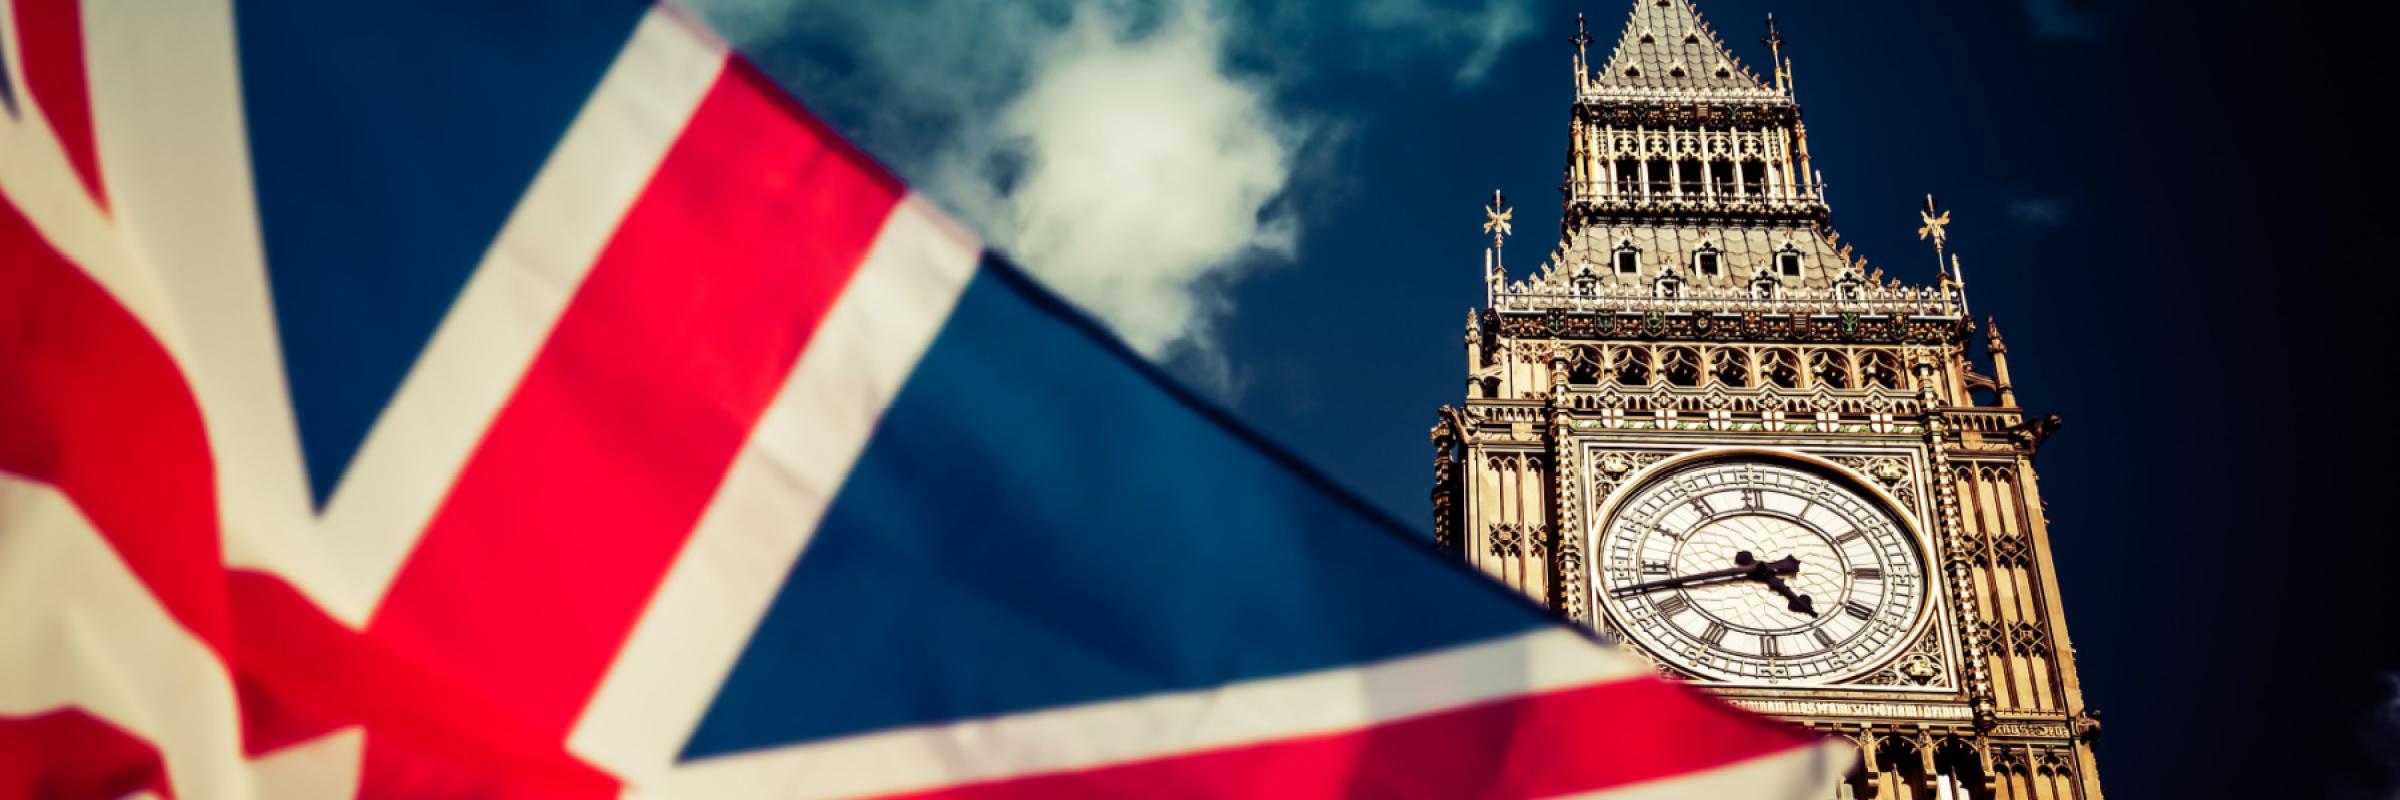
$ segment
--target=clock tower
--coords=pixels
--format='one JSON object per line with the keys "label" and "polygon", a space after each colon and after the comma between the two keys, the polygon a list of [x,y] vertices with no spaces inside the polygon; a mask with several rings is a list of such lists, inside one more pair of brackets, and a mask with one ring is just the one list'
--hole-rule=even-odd
{"label": "clock tower", "polygon": [[1637,0],[1610,54],[1588,62],[1589,35],[1578,18],[1561,240],[1536,266],[1513,273],[1502,257],[1512,215],[1498,194],[1487,209],[1486,306],[1467,315],[1463,406],[1444,407],[1434,431],[1436,539],[1498,580],[1623,643],[1671,675],[1708,687],[1735,703],[1857,742],[1861,768],[1827,797],[1892,799],[2101,798],[2090,745],[2100,726],[2082,702],[2031,458],[2058,423],[2020,410],[1998,329],[1973,318],[1956,256],[1945,253],[1947,216],[1928,197],[1919,232],[1935,253],[1922,281],[1898,281],[1869,266],[1835,233],[1774,19],[1767,20],[1768,76],[1746,69],[1685,0]]}

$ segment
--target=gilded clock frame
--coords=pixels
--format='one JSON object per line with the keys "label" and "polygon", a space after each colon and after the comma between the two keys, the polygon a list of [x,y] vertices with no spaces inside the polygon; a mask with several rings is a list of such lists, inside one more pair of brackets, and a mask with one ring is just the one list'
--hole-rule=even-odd
{"label": "gilded clock frame", "polygon": [[[1900,694],[1917,697],[1958,695],[1959,657],[1955,642],[1937,622],[1948,617],[1948,600],[1942,578],[1943,553],[1920,519],[1925,510],[1888,491],[1876,480],[1807,448],[1760,445],[1723,446],[1702,444],[1679,450],[1656,440],[1615,442],[1597,437],[1578,437],[1576,451],[1585,464],[1595,464],[1604,453],[1647,452],[1668,454],[1614,479],[1605,498],[1584,491],[1588,524],[1578,533],[1590,558],[1581,568],[1585,608],[1594,609],[1591,623],[1597,630],[1626,643],[1664,671],[1721,689],[1783,691],[1796,689]],[[1603,596],[1598,557],[1602,537],[1622,504],[1640,487],[1683,468],[1712,462],[1779,461],[1833,476],[1892,513],[1919,554],[1925,597],[1900,644],[1879,661],[1842,680],[1822,683],[1716,679],[1687,674],[1622,634]],[[1864,683],[1902,660],[1927,649],[1933,650],[1941,673],[1936,679],[1917,686]],[[1833,454],[1902,458],[1908,465],[1906,478],[1919,489],[1910,493],[1923,502],[1925,477],[1916,448],[1845,447],[1820,449]],[[1586,486],[1598,484],[1586,472]]]}
{"label": "gilded clock frame", "polygon": [[[1764,447],[1760,444],[1735,444],[1734,448],[1701,446],[1638,467],[1613,481],[1607,496],[1587,500],[1584,553],[1592,553],[1583,566],[1584,607],[1596,610],[1590,624],[1641,651],[1652,663],[1715,687],[1758,687],[1762,689],[1840,689],[1857,686],[1924,647],[1926,637],[1935,637],[1943,679],[1912,687],[1873,684],[1869,692],[1902,692],[1906,694],[1957,694],[1958,659],[1956,648],[1933,623],[1946,613],[1946,595],[1942,578],[1942,552],[1917,518],[1921,511],[1882,487],[1874,478],[1798,447]],[[1621,507],[1638,489],[1683,469],[1706,464],[1740,464],[1744,461],[1778,461],[1843,480],[1847,487],[1892,513],[1911,546],[1915,545],[1925,602],[1917,609],[1897,647],[1852,675],[1828,682],[1737,680],[1689,675],[1625,637],[1604,600],[1601,582],[1601,540]],[[1581,444],[1585,464],[1593,464],[1602,453],[1623,451],[1591,436]],[[1914,449],[1861,449],[1884,456],[1905,456],[1916,462]],[[1906,479],[1922,483],[1921,468],[1911,468]]]}

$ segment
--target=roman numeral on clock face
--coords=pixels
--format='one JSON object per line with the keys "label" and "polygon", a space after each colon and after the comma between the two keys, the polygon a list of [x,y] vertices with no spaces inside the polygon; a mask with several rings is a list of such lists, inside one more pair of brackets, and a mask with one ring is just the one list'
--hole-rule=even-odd
{"label": "roman numeral on clock face", "polygon": [[1642,572],[1646,575],[1667,575],[1670,571],[1670,567],[1668,563],[1663,561],[1644,561],[1642,568]]}
{"label": "roman numeral on clock face", "polygon": [[1854,540],[1861,538],[1864,534],[1859,530],[1853,529],[1833,539],[1833,543],[1838,547]]}
{"label": "roman numeral on clock face", "polygon": [[1859,580],[1880,580],[1884,578],[1883,571],[1878,567],[1856,567],[1851,570],[1852,578]]}
{"label": "roman numeral on clock face", "polygon": [[1775,658],[1781,656],[1777,637],[1771,634],[1760,635],[1760,656],[1767,658]]}
{"label": "roman numeral on clock face", "polygon": [[1691,604],[1690,600],[1685,596],[1678,594],[1659,601],[1654,605],[1661,617],[1672,616],[1689,608]]}
{"label": "roman numeral on clock face", "polygon": [[1703,519],[1713,515],[1716,512],[1701,498],[1695,497],[1689,503]]}
{"label": "roman numeral on clock face", "polygon": [[1729,629],[1721,623],[1712,620],[1701,635],[1701,639],[1711,646],[1720,645]]}
{"label": "roman numeral on clock face", "polygon": [[1740,491],[1744,509],[1756,510],[1763,508],[1764,503],[1762,490],[1754,488],[1745,488]]}
{"label": "roman numeral on clock face", "polygon": [[1822,646],[1828,648],[1832,647],[1837,643],[1822,627],[1811,629],[1811,633],[1814,639]]}
{"label": "roman numeral on clock face", "polygon": [[1844,601],[1843,606],[1846,613],[1861,620],[1870,620],[1874,612],[1873,608],[1855,601]]}

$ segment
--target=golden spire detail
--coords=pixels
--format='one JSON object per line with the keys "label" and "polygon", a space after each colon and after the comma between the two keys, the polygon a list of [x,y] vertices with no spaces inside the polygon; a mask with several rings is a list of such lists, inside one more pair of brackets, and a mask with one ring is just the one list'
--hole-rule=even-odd
{"label": "golden spire detail", "polygon": [[1939,278],[1946,293],[1955,292],[1961,314],[1969,313],[1962,274],[1956,254],[1947,252],[1947,227],[1950,223],[1950,212],[1939,208],[1936,198],[1927,193],[1924,206],[1919,212],[1922,225],[1918,230],[1919,240],[1930,240],[1934,247]]}
{"label": "golden spire detail", "polygon": [[1574,61],[1575,85],[1579,96],[1588,88],[1589,72],[1587,56],[1587,47],[1593,40],[1588,31],[1584,14],[1579,11],[1576,15],[1577,33],[1569,41],[1577,47]]}
{"label": "golden spire detail", "polygon": [[1494,190],[1492,204],[1486,206],[1486,220],[1482,227],[1483,232],[1494,235],[1494,248],[1500,247],[1505,237],[1513,234],[1512,220],[1514,211],[1506,205],[1504,195],[1498,190]]}
{"label": "golden spire detail", "polygon": [[1931,239],[1936,250],[1937,262],[1941,261],[1946,243],[1946,227],[1950,221],[1950,213],[1946,210],[1938,210],[1934,196],[1927,194],[1925,208],[1919,212],[1923,225],[1917,230],[1920,240]]}
{"label": "golden spire detail", "polygon": [[1780,47],[1785,41],[1779,31],[1774,14],[1770,11],[1766,16],[1766,34],[1761,42],[1770,47],[1772,61],[1774,68],[1775,87],[1777,91],[1784,91],[1789,74],[1785,63],[1780,54]]}
{"label": "golden spire detail", "polygon": [[1487,288],[1487,303],[1496,301],[1505,283],[1505,269],[1501,257],[1505,238],[1513,233],[1512,219],[1513,210],[1507,206],[1503,194],[1496,188],[1493,193],[1492,202],[1485,207],[1486,219],[1481,230],[1494,238],[1485,255],[1485,277]]}

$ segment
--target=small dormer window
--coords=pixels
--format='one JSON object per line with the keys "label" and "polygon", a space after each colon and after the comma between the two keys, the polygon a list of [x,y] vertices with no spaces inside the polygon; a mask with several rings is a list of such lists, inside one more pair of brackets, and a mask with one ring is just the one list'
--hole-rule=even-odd
{"label": "small dormer window", "polygon": [[1715,76],[1721,79],[1730,78],[1732,73],[1728,65],[1720,63],[1715,71]]}
{"label": "small dormer window", "polygon": [[1802,255],[1794,250],[1787,249],[1776,254],[1777,267],[1779,274],[1785,277],[1799,277],[1802,273]]}
{"label": "small dormer window", "polygon": [[1650,31],[1645,30],[1641,35],[1639,41],[1644,44],[1655,43],[1655,38]]}
{"label": "small dormer window", "polygon": [[1669,73],[1671,77],[1681,78],[1686,76],[1686,70],[1682,64],[1677,63],[1671,66]]}
{"label": "small dormer window", "polygon": [[1680,291],[1682,279],[1672,264],[1662,265],[1658,276],[1653,280],[1654,296],[1663,299],[1678,299],[1681,295]]}
{"label": "small dormer window", "polygon": [[1620,274],[1637,274],[1640,269],[1640,261],[1639,250],[1628,242],[1622,244],[1615,250],[1613,258],[1616,272]]}
{"label": "small dormer window", "polygon": [[1639,66],[1629,66],[1625,69],[1624,74],[1627,77],[1641,77],[1641,72]]}
{"label": "small dormer window", "polygon": [[1712,244],[1704,243],[1694,255],[1692,268],[1697,276],[1716,276],[1720,274],[1721,264],[1721,255]]}
{"label": "small dormer window", "polygon": [[1697,44],[1700,40],[1695,31],[1687,31],[1683,40],[1685,44]]}

